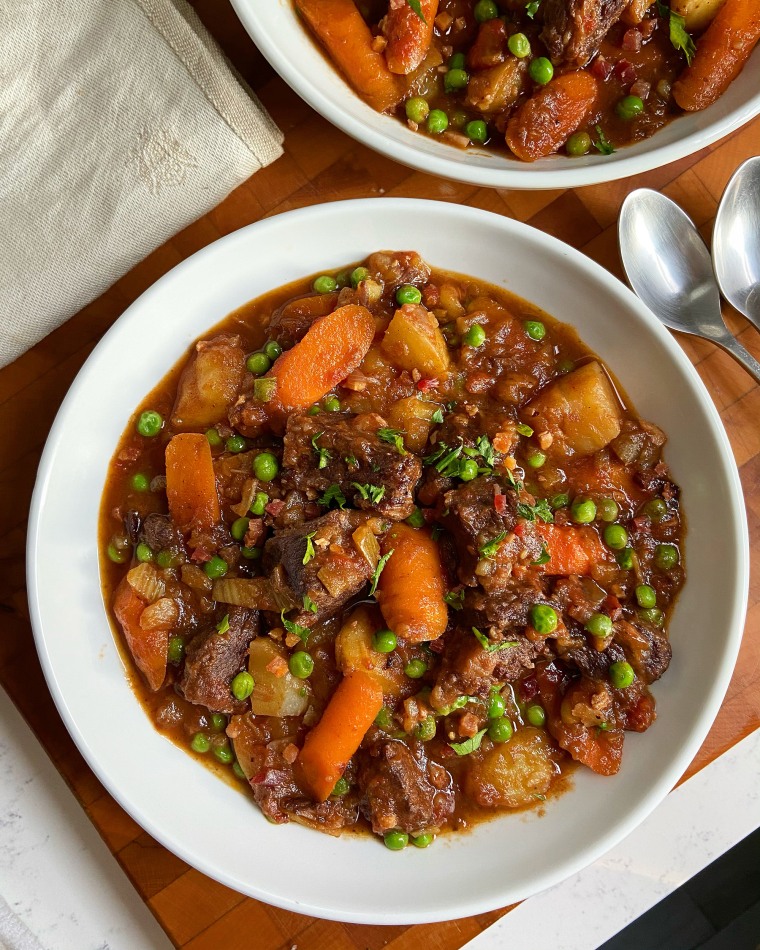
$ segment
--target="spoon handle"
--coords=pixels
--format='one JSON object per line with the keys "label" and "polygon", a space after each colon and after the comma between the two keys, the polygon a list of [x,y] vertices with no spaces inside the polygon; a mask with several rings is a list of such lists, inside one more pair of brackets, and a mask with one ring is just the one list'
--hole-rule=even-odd
{"label": "spoon handle", "polygon": [[753,378],[756,382],[760,383],[760,362],[753,357],[730,333],[727,332],[723,335],[709,338],[733,357]]}

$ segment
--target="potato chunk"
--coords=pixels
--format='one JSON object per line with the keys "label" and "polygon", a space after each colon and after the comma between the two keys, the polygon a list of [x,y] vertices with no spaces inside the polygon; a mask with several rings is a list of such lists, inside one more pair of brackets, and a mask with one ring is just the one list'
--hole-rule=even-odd
{"label": "potato chunk", "polygon": [[238,335],[220,334],[212,339],[198,342],[195,353],[182,372],[171,420],[174,429],[188,430],[211,426],[220,421],[226,421],[227,411],[237,397],[245,371],[245,354]]}
{"label": "potato chunk", "polygon": [[428,439],[432,425],[432,420],[435,412],[441,408],[439,404],[429,400],[424,400],[412,396],[396,401],[390,410],[388,416],[389,424],[394,428],[401,430],[404,434],[404,441],[406,448],[415,453],[421,453],[424,449]]}
{"label": "potato chunk", "polygon": [[536,803],[537,797],[546,794],[559,770],[551,754],[551,747],[544,730],[526,727],[518,730],[508,742],[495,745],[480,758],[471,758],[464,784],[466,795],[482,807],[502,807],[515,808]]}
{"label": "potato chunk", "polygon": [[253,677],[255,685],[251,697],[251,708],[254,715],[287,716],[298,716],[304,713],[310,702],[310,689],[307,683],[294,677],[287,668],[287,652],[268,637],[261,637],[253,640],[249,649],[249,671]]}
{"label": "potato chunk", "polygon": [[446,343],[434,316],[420,304],[404,304],[395,314],[384,335],[382,348],[396,366],[409,371],[417,370],[425,376],[432,377],[439,377],[448,370],[449,357]]}
{"label": "potato chunk", "polygon": [[593,360],[553,382],[540,392],[523,410],[523,420],[537,431],[550,433],[553,438],[551,453],[582,456],[591,455],[603,448],[619,434],[621,425],[621,406],[611,382],[600,364]]}
{"label": "potato chunk", "polygon": [[671,0],[671,10],[685,18],[685,27],[688,32],[700,32],[707,28],[725,2],[725,0]]}

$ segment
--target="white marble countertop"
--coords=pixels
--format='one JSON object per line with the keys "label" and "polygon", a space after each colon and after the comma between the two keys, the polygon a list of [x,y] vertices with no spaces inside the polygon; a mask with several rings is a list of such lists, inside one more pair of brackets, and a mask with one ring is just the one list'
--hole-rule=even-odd
{"label": "white marble countertop", "polygon": [[[0,892],[0,948],[22,950],[162,950],[172,945],[141,899],[6,694],[0,689]],[[760,826],[760,729],[674,790],[640,827],[598,861],[566,881],[526,901],[466,945],[466,950],[495,950],[524,944],[534,950],[593,950]]]}

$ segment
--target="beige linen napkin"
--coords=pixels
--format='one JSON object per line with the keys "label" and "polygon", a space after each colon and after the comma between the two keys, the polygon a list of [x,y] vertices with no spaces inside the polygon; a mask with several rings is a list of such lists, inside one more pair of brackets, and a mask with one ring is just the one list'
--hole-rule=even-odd
{"label": "beige linen napkin", "polygon": [[186,0],[0,0],[0,367],[7,364],[88,303],[159,244],[219,203],[232,189],[281,154],[282,135],[252,93],[242,85]]}

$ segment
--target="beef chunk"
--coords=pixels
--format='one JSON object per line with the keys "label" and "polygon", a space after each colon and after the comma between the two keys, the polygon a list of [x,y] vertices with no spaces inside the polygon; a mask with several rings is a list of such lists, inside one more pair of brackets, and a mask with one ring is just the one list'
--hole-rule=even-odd
{"label": "beef chunk", "polygon": [[458,697],[464,695],[486,696],[491,686],[498,682],[509,682],[520,678],[533,667],[535,658],[547,652],[544,642],[534,643],[522,635],[515,635],[508,638],[517,645],[490,652],[484,649],[474,635],[468,636],[466,632],[460,632],[454,646],[448,650],[444,656],[430,699],[432,707],[438,709],[448,706]]}
{"label": "beef chunk", "polygon": [[617,21],[630,0],[543,0],[541,7],[544,23],[541,38],[553,63],[580,68],[586,65],[598,50],[601,41],[613,24]]}
{"label": "beef chunk", "polygon": [[229,607],[229,629],[224,633],[219,633],[214,626],[198,634],[187,647],[184,667],[176,688],[190,702],[203,705],[214,711],[228,714],[242,712],[247,705],[236,700],[230,690],[230,682],[244,666],[250,641],[257,635],[259,627],[259,612],[237,607]]}
{"label": "beef chunk", "polygon": [[659,462],[662,450],[667,438],[660,428],[643,420],[624,419],[621,425],[621,430],[618,436],[610,442],[610,448],[620,460],[627,464],[635,464],[638,470],[645,470],[653,468]]}
{"label": "beef chunk", "polygon": [[660,678],[667,671],[672,655],[672,648],[665,634],[660,630],[641,621],[637,621],[636,625],[623,620],[618,622],[614,626],[615,641],[620,645],[625,653],[625,657],[632,666],[637,677],[646,684],[650,684]]}
{"label": "beef chunk", "polygon": [[[273,588],[281,601],[300,608],[298,615],[291,618],[300,625],[309,626],[332,616],[351,598],[357,594],[372,576],[373,568],[356,546],[352,537],[357,528],[372,520],[372,515],[362,512],[335,510],[312,521],[280,531],[265,543],[263,558],[263,570],[269,574]],[[318,609],[315,613],[302,608],[305,594],[309,596]],[[306,557],[313,550],[313,555]]]}
{"label": "beef chunk", "polygon": [[411,453],[401,454],[395,446],[378,438],[377,431],[386,425],[381,417],[374,414],[360,417],[321,414],[317,416],[294,415],[289,418],[284,441],[282,482],[284,487],[303,490],[311,499],[319,497],[331,486],[338,485],[348,502],[361,509],[373,509],[393,520],[400,520],[410,515],[414,508],[414,489],[421,476],[421,461]]}
{"label": "beef chunk", "polygon": [[359,786],[363,793],[362,810],[371,822],[373,831],[379,835],[395,828],[411,834],[418,834],[440,828],[453,813],[455,796],[452,779],[446,768],[427,760],[421,743],[413,742],[410,747],[399,741],[388,739],[373,744],[359,770]]}
{"label": "beef chunk", "polygon": [[563,662],[576,667],[585,677],[595,680],[609,680],[609,668],[612,663],[625,660],[625,655],[621,647],[613,641],[606,649],[601,651],[587,644],[578,647],[574,647],[563,654],[562,658]]}
{"label": "beef chunk", "polygon": [[169,515],[165,515],[157,513],[151,513],[145,517],[142,525],[141,540],[150,547],[152,551],[157,552],[162,550],[179,551],[184,549],[183,537],[178,527],[174,524]]}
{"label": "beef chunk", "polygon": [[406,284],[413,284],[420,286],[426,284],[430,276],[430,268],[417,252],[407,251],[405,252],[376,252],[368,258],[367,265],[372,276],[382,282],[386,291],[390,290],[394,291],[399,287]]}
{"label": "beef chunk", "polygon": [[[518,496],[513,490],[503,493],[496,479],[486,475],[464,484],[444,496],[445,513],[441,520],[457,541],[461,561],[459,572],[460,579],[466,586],[474,586],[479,582],[490,589],[498,587],[509,577],[515,563],[527,566],[539,556],[542,550],[542,543],[534,524],[521,518],[518,512]],[[475,573],[480,560],[492,561],[492,571]],[[482,551],[483,547],[497,541],[499,547],[486,558]],[[502,514],[495,509],[495,495],[502,495]],[[520,535],[514,532],[519,520],[521,524]]]}
{"label": "beef chunk", "polygon": [[516,626],[525,626],[528,622],[528,613],[532,605],[539,602],[544,603],[548,601],[542,590],[539,577],[518,582],[510,580],[501,589],[493,591],[484,591],[480,588],[467,590],[465,594],[463,619],[469,628],[474,626],[486,633],[490,633],[497,637],[508,632]]}

